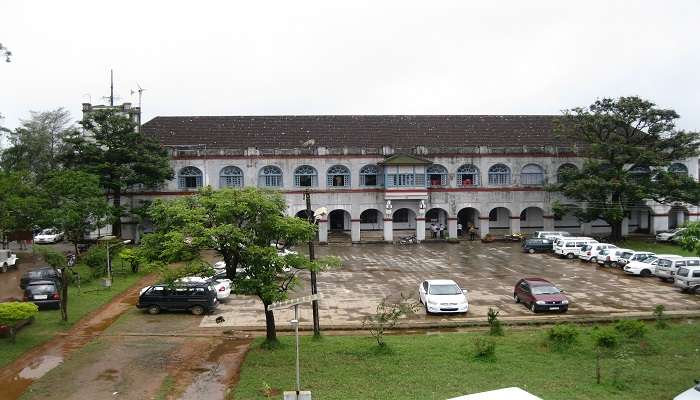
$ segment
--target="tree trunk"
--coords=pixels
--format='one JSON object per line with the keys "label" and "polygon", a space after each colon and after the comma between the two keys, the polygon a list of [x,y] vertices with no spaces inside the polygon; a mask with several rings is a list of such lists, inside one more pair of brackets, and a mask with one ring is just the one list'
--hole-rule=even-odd
{"label": "tree trunk", "polygon": [[68,298],[68,280],[66,268],[62,268],[61,280],[62,284],[60,302],[61,317],[62,321],[66,321],[67,323],[68,317],[68,312],[67,308]]}
{"label": "tree trunk", "polygon": [[611,226],[611,232],[610,241],[613,242],[618,242],[622,240],[623,239],[622,232],[622,221],[617,221],[619,222],[614,222],[610,224]]}
{"label": "tree trunk", "polygon": [[597,384],[600,384],[601,382],[601,375],[600,356],[600,352],[597,352],[596,355],[596,380]]}
{"label": "tree trunk", "polygon": [[14,344],[16,341],[16,329],[13,323],[7,326],[9,326],[9,334],[10,342]]}
{"label": "tree trunk", "polygon": [[117,237],[121,237],[121,218],[122,214],[121,205],[121,190],[118,188],[113,190],[113,204],[115,211],[115,217],[113,221],[112,230],[112,235]]}
{"label": "tree trunk", "polygon": [[263,303],[265,307],[266,327],[266,344],[274,344],[277,342],[275,321],[274,314],[272,310],[268,310],[267,308],[269,304],[264,302]]}

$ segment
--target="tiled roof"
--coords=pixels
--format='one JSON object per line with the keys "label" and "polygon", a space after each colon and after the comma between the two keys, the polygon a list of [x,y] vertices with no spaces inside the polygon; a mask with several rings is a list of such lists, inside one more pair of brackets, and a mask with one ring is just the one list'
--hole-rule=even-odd
{"label": "tiled roof", "polygon": [[151,135],[163,145],[174,146],[205,145],[209,148],[292,148],[321,146],[330,148],[345,147],[380,147],[386,145],[397,147],[432,146],[541,146],[566,144],[556,138],[553,129],[557,116],[527,115],[322,115],[318,116],[205,116],[157,117],[144,124],[142,129],[145,134]]}

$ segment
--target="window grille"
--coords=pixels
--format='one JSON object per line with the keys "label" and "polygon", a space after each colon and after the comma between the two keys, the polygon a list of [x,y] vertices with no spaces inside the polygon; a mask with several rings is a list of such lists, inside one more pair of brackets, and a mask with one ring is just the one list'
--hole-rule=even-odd
{"label": "window grille", "polygon": [[686,175],[688,174],[688,170],[687,166],[681,163],[674,163],[669,166],[668,171],[675,174],[682,175]]}
{"label": "window grille", "polygon": [[435,164],[428,167],[426,173],[428,177],[428,182],[430,186],[445,186],[449,183],[447,182],[448,178],[447,170],[444,166]]}
{"label": "window grille", "polygon": [[510,185],[511,179],[510,169],[506,166],[502,164],[496,164],[489,169],[488,175],[489,181],[489,185],[493,185],[500,186]]}
{"label": "window grille", "polygon": [[350,172],[348,168],[344,166],[340,165],[336,165],[328,169],[327,174],[327,187],[350,187]]}
{"label": "window grille", "polygon": [[457,169],[457,185],[462,187],[469,186],[478,186],[480,180],[478,168],[473,165],[469,164],[465,164]]}
{"label": "window grille", "polygon": [[181,169],[178,175],[178,184],[179,188],[186,189],[193,189],[201,187],[203,184],[203,175],[201,170],[195,167],[189,166]]}
{"label": "window grille", "polygon": [[233,166],[227,166],[221,170],[220,175],[220,187],[243,187],[243,173],[241,169],[237,167]]}
{"label": "window grille", "polygon": [[317,174],[316,169],[312,167],[307,165],[303,165],[295,169],[294,177],[295,181],[295,186],[300,187],[312,187],[317,186]]}
{"label": "window grille", "polygon": [[360,169],[360,185],[365,186],[379,186],[380,184],[381,176],[379,167],[375,165],[366,165]]}
{"label": "window grille", "polygon": [[538,165],[534,164],[529,164],[524,166],[521,172],[521,185],[531,185],[535,186],[544,184],[544,172],[542,168]]}
{"label": "window grille", "polygon": [[266,187],[282,187],[282,173],[281,169],[275,166],[266,166],[261,169],[259,177],[259,186]]}

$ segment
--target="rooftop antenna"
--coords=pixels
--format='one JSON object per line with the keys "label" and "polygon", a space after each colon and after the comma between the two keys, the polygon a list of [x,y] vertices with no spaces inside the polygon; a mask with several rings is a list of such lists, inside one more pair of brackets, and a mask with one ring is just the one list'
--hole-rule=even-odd
{"label": "rooftop antenna", "polygon": [[114,99],[115,99],[113,87],[113,71],[114,70],[110,69],[110,96],[108,97],[101,97],[104,99],[109,99],[109,105],[113,107],[114,105]]}
{"label": "rooftop antenna", "polygon": [[136,93],[138,93],[138,103],[139,109],[141,108],[142,98],[142,93],[147,89],[143,89],[137,82],[136,84],[138,88],[138,90],[131,90],[131,95],[133,95]]}

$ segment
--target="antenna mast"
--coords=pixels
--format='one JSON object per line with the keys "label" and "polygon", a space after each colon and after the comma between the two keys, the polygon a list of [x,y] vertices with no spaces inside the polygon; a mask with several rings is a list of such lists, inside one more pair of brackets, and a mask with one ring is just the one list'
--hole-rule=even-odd
{"label": "antenna mast", "polygon": [[114,70],[110,69],[110,106],[114,106],[114,102],[113,83],[113,71]]}

